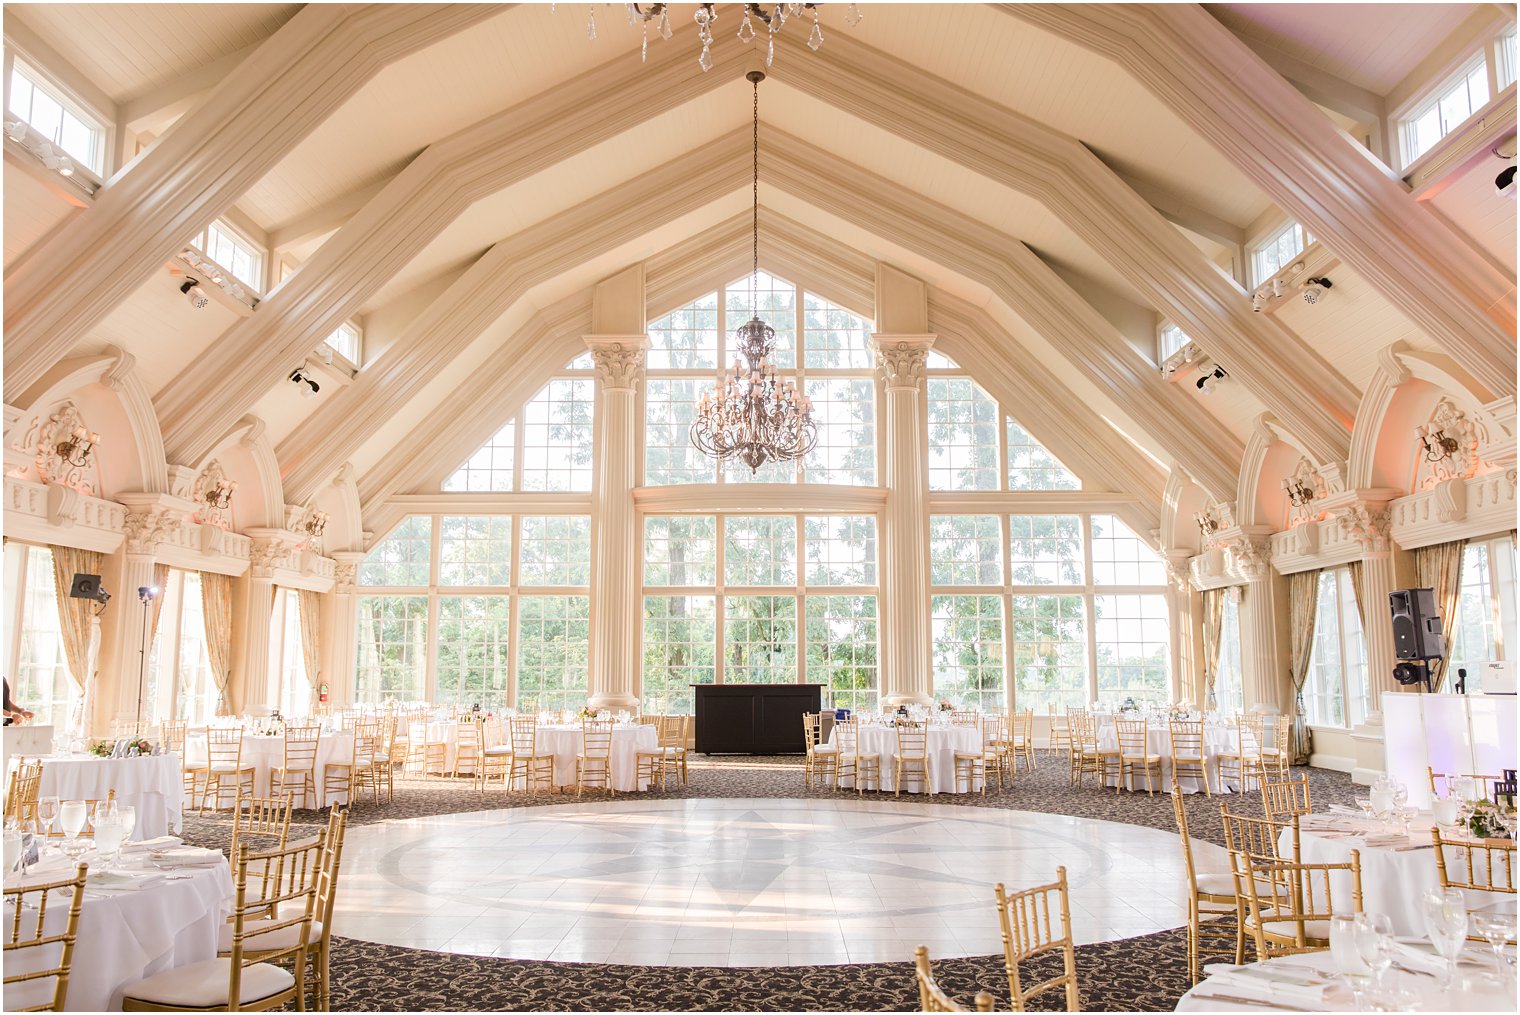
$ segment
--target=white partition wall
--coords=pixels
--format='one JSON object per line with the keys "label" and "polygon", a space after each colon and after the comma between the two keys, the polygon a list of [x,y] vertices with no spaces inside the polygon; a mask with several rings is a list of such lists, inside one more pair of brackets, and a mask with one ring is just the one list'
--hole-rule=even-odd
{"label": "white partition wall", "polygon": [[1409,805],[1422,808],[1430,806],[1431,796],[1427,769],[1449,774],[1499,774],[1505,768],[1516,768],[1516,697],[1509,695],[1464,695],[1385,693],[1383,699],[1385,734],[1385,767],[1388,774],[1409,788]]}

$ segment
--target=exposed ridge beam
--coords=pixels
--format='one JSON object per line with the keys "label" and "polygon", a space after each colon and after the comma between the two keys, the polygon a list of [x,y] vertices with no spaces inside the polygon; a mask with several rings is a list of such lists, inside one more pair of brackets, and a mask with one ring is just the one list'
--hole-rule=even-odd
{"label": "exposed ridge beam", "polygon": [[[995,296],[1063,354],[1076,367],[1088,371],[1095,383],[1119,405],[1202,486],[1219,496],[1232,495],[1243,447],[1172,384],[1109,323],[1034,253],[1016,239],[794,137],[772,129],[761,157],[761,180],[989,288]],[[1270,357],[1261,358],[1262,368],[1270,369]]]}
{"label": "exposed ridge beam", "polygon": [[1414,199],[1387,168],[1368,158],[1302,95],[1198,5],[1077,5],[1005,4],[1004,11],[1116,61],[1283,207],[1322,239],[1342,260],[1496,393],[1515,394],[1515,281],[1512,275]]}
{"label": "exposed ridge beam", "polygon": [[537,286],[741,189],[749,173],[743,157],[749,150],[749,131],[734,131],[681,157],[526,229],[492,247],[422,312],[380,356],[281,443],[277,450],[288,500],[301,503],[329,479],[333,463],[348,459],[478,336]]}
{"label": "exposed ridge beam", "polygon": [[310,211],[274,225],[268,232],[270,250],[278,251],[340,228],[374,198],[394,179],[393,175],[378,181],[352,189]]}
{"label": "exposed ridge beam", "polygon": [[323,337],[349,317],[474,202],[711,91],[738,76],[747,65],[742,47],[728,47],[709,74],[691,75],[689,50],[680,45],[657,46],[646,66],[633,51],[429,146],[268,298],[251,317],[236,324],[162,392],[158,406],[171,462],[194,461],[207,450],[205,435],[241,417],[258,390],[267,390]]}
{"label": "exposed ridge beam", "polygon": [[[828,61],[809,60],[794,40],[777,40],[791,52],[772,69],[779,79],[849,114],[1042,202],[1168,317],[1213,354],[1231,363],[1232,377],[1278,411],[1321,461],[1344,462],[1359,395],[1320,354],[1273,316],[1253,314],[1245,292],[1078,141],[855,40],[834,37]],[[1270,352],[1280,355],[1272,367],[1265,366]]]}
{"label": "exposed ridge beam", "polygon": [[[5,274],[6,398],[27,388],[156,271],[187,240],[228,208],[384,65],[501,11],[486,5],[335,5],[308,4],[272,35],[244,64],[242,73],[230,76],[200,105],[174,124],[144,155],[100,190],[93,205],[48,236],[26,259]],[[246,406],[217,423],[234,423]]]}

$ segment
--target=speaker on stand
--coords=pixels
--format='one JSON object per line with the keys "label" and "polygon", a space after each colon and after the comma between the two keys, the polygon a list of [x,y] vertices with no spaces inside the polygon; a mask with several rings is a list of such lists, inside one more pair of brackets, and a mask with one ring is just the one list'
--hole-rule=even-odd
{"label": "speaker on stand", "polygon": [[1394,678],[1402,685],[1423,684],[1426,691],[1434,690],[1430,668],[1432,663],[1445,657],[1445,647],[1441,629],[1441,618],[1435,606],[1434,591],[1428,587],[1392,591],[1389,598],[1396,657],[1399,661],[1393,671]]}

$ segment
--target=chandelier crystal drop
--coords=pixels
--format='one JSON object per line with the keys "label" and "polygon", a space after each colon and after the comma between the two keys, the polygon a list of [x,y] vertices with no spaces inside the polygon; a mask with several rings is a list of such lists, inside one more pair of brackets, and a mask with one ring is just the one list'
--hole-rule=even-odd
{"label": "chandelier crystal drop", "polygon": [[[694,448],[719,461],[740,460],[749,466],[753,475],[765,463],[792,461],[807,455],[818,442],[810,399],[799,392],[794,380],[777,377],[771,358],[776,343],[775,331],[756,314],[735,331],[736,359],[714,390],[704,394],[689,433]],[[747,76],[754,86],[753,123],[752,248],[751,307],[758,311],[754,290],[758,269],[758,84],[766,75],[752,70]]]}
{"label": "chandelier crystal drop", "polygon": [[[774,61],[775,39],[788,19],[799,19],[805,14],[811,15],[806,45],[816,52],[825,42],[819,18],[820,3],[741,3],[736,34],[741,43],[750,44],[763,35],[766,41],[767,67]],[[672,37],[671,3],[626,3],[628,23],[640,26],[643,38],[641,47],[642,59],[646,61],[651,24],[659,37],[667,40]],[[714,29],[719,20],[717,3],[696,4],[693,17],[701,47],[698,62],[704,72],[713,67],[712,48],[715,41]],[[855,27],[862,19],[861,4],[848,3],[844,19],[846,26]],[[596,40],[595,4],[590,7],[587,30],[588,39]]]}

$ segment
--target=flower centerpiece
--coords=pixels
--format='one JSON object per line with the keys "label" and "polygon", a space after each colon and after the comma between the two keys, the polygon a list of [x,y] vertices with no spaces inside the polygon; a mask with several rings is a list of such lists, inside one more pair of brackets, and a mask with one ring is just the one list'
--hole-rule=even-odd
{"label": "flower centerpiece", "polygon": [[110,740],[96,740],[91,742],[89,749],[90,753],[98,757],[111,757],[114,751],[115,743]]}
{"label": "flower centerpiece", "polygon": [[941,699],[938,704],[938,707],[941,712],[948,712],[953,710],[953,703],[948,699]]}
{"label": "flower centerpiece", "polygon": [[597,715],[597,711],[588,704],[582,706],[576,713],[577,717],[583,720],[594,720]]}
{"label": "flower centerpiece", "polygon": [[1499,806],[1487,799],[1480,799],[1473,802],[1471,813],[1466,822],[1467,830],[1476,838],[1508,838],[1510,833],[1500,818]]}

